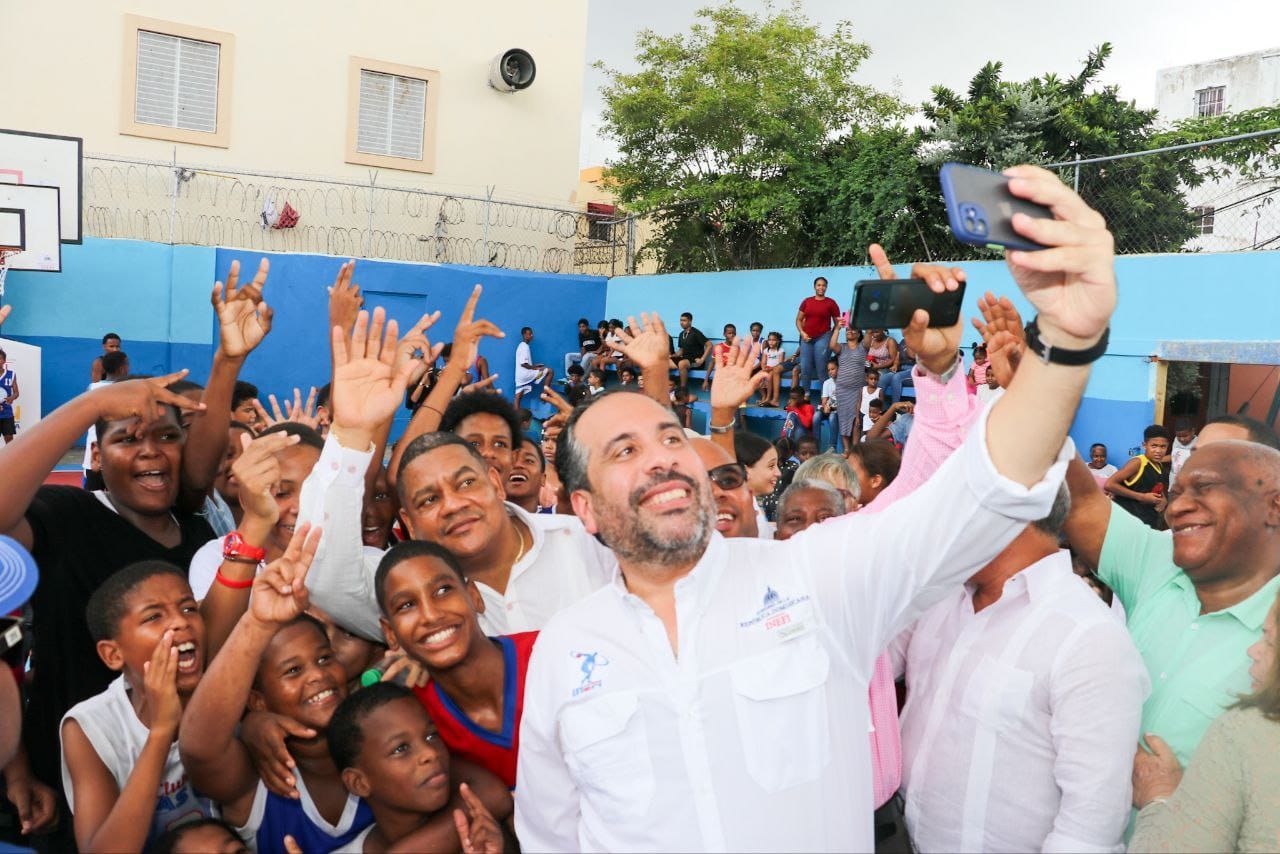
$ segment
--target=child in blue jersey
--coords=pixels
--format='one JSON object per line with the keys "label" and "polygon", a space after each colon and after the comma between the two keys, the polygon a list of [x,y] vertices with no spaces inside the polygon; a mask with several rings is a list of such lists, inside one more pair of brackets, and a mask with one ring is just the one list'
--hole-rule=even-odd
{"label": "child in blue jersey", "polygon": [[0,434],[5,444],[12,442],[16,432],[16,412],[13,405],[20,395],[20,391],[16,374],[7,364],[7,354],[0,349]]}
{"label": "child in blue jersey", "polygon": [[[326,852],[342,845],[372,824],[372,814],[358,798],[347,793],[329,755],[324,733],[334,710],[346,694],[345,674],[321,623],[304,614],[308,603],[303,580],[318,544],[319,534],[305,525],[296,530],[283,556],[269,565],[254,581],[249,610],[242,616],[209,668],[209,677],[192,698],[180,742],[183,760],[196,787],[219,803],[222,817],[235,826],[247,845],[257,852],[283,852],[284,835],[291,835],[305,852]],[[292,740],[291,749],[297,763],[299,799],[287,799],[269,792],[262,783],[245,746],[235,733],[245,706],[289,717],[315,734],[310,738]]]}
{"label": "child in blue jersey", "polygon": [[103,663],[121,674],[105,691],[70,708],[61,726],[63,786],[73,813],[76,842],[81,850],[139,851],[171,827],[210,815],[211,802],[198,797],[188,781],[175,740],[185,703],[195,689],[204,669],[204,625],[184,572],[163,561],[144,561],[127,566],[110,576],[90,597],[86,619]]}
{"label": "child in blue jersey", "polygon": [[[408,851],[443,850],[431,846],[436,836],[429,823],[451,814],[464,852],[480,854],[500,854],[504,849],[503,832],[498,820],[507,821],[513,812],[513,800],[493,775],[459,761],[453,762],[429,715],[411,691],[397,684],[382,682],[352,694],[335,711],[328,732],[329,749],[349,791],[360,796],[372,809],[376,823],[339,850],[340,854],[364,854],[394,849]],[[494,810],[478,795],[484,792]]]}

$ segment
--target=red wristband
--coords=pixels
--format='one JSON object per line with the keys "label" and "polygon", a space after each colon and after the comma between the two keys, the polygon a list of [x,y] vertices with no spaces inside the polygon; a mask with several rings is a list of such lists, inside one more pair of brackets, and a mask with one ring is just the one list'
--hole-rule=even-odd
{"label": "red wristband", "polygon": [[253,578],[241,581],[230,579],[223,575],[220,569],[216,573],[215,580],[224,586],[233,589],[245,589],[251,587],[254,582]]}

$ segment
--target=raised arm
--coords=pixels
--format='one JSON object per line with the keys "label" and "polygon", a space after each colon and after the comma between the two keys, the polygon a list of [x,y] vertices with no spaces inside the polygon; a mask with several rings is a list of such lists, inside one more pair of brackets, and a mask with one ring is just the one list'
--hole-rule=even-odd
{"label": "raised arm", "polygon": [[[1098,342],[1107,330],[1116,302],[1113,238],[1102,217],[1053,174],[1036,166],[1020,166],[1006,170],[1011,194],[1050,208],[1054,219],[1037,218],[1015,213],[1011,224],[1019,234],[1049,248],[1037,251],[1011,250],[1006,252],[1007,265],[1025,296],[1038,311],[1039,336],[1048,346],[1084,351]],[[1024,359],[1005,394],[994,404],[987,439],[992,461],[1002,476],[1028,486],[1040,480],[1064,443],[1087,382],[1091,367],[1053,364],[1037,359]]]}
{"label": "raised arm", "polygon": [[844,346],[844,339],[848,322],[847,318],[842,317],[835,326],[829,339],[828,348],[835,353],[839,353],[840,349]]}
{"label": "raised arm", "polygon": [[506,335],[491,321],[473,319],[482,290],[482,285],[476,285],[465,306],[455,330],[450,357],[427,398],[417,410],[396,446],[388,465],[388,482],[394,488],[401,458],[405,449],[417,437],[437,430],[445,407],[465,382],[469,366],[478,355],[479,341],[486,336],[502,338]]}
{"label": "raised arm", "polygon": [[658,313],[649,314],[641,313],[639,324],[634,317],[628,317],[628,327],[621,331],[617,349],[640,368],[644,379],[644,393],[665,407],[670,407],[669,350],[670,338]]}
{"label": "raised arm", "polygon": [[728,353],[725,363],[715,372],[711,386],[710,403],[711,440],[723,448],[736,459],[733,438],[733,430],[740,407],[762,386],[769,381],[769,373],[761,368],[759,360],[761,345],[742,346],[740,342],[735,342]]}
{"label": "raised arm", "polygon": [[382,637],[372,585],[372,573],[360,535],[360,521],[366,474],[372,462],[373,446],[379,426],[396,411],[415,368],[411,359],[397,366],[398,328],[394,320],[384,324],[385,313],[378,307],[372,318],[362,310],[354,328],[349,346],[340,328],[331,331],[336,364],[332,389],[333,421],[320,461],[304,483],[300,498],[299,519],[325,525],[326,531],[308,580],[316,603],[346,629],[378,642]]}
{"label": "raised arm", "polygon": [[888,429],[889,425],[894,421],[898,413],[903,411],[913,405],[910,401],[900,401],[893,404],[883,412],[866,434],[866,440],[870,441],[880,439]]}
{"label": "raised arm", "polygon": [[219,347],[215,353],[209,380],[202,398],[206,409],[192,421],[182,455],[182,487],[178,504],[186,510],[198,510],[203,503],[225,456],[234,386],[247,356],[262,342],[272,325],[273,311],[261,296],[269,270],[269,261],[263,258],[254,278],[249,284],[239,287],[239,261],[233,261],[229,270],[224,295],[222,282],[215,283],[211,298],[219,323]]}
{"label": "raised arm", "polygon": [[1064,526],[1064,531],[1073,551],[1080,556],[1090,566],[1096,569],[1099,564],[1102,550],[1114,505],[1107,498],[1081,458],[1077,455],[1070,463],[1067,470],[1066,481],[1070,494],[1070,510]]}
{"label": "raised arm", "polygon": [[194,788],[236,814],[245,812],[259,781],[247,749],[237,736],[237,727],[244,711],[263,652],[279,628],[304,612],[309,607],[305,578],[319,541],[320,531],[306,524],[299,525],[283,557],[269,565],[254,581],[250,609],[241,617],[224,647],[213,660],[187,705],[179,738],[181,756]]}
{"label": "raised arm", "polygon": [[37,491],[69,447],[77,443],[99,419],[112,420],[138,418],[136,429],[140,435],[144,428],[161,417],[163,406],[171,405],[190,411],[199,411],[204,407],[168,390],[168,386],[187,375],[186,369],[161,377],[108,384],[82,394],[55,410],[30,429],[24,431],[11,443],[0,446],[0,481],[4,486],[0,491],[0,531],[12,537],[29,550],[32,546],[32,533],[24,515]]}
{"label": "raised arm", "polygon": [[[279,517],[279,507],[274,497],[275,488],[280,479],[279,454],[300,441],[300,437],[278,431],[252,440],[245,434],[238,435],[244,449],[231,469],[240,485],[240,503],[244,513],[237,531],[249,546],[263,549]],[[201,615],[205,622],[207,657],[210,661],[223,646],[236,624],[248,608],[252,582],[257,573],[258,563],[239,559],[223,561],[200,606]]]}

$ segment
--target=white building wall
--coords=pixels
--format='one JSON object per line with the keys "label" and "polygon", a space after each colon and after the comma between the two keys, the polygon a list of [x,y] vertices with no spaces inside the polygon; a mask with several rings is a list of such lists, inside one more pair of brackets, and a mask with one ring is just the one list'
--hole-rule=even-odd
{"label": "white building wall", "polygon": [[[1197,117],[1198,91],[1212,87],[1223,86],[1223,112],[1237,112],[1280,104],[1280,47],[1247,54],[1162,69],[1156,75],[1156,106],[1163,122],[1168,123]],[[1275,177],[1246,179],[1233,172],[1220,180],[1184,190],[1190,205],[1214,208],[1213,234],[1201,234],[1184,247],[1194,251],[1237,251],[1249,249],[1274,237],[1280,220],[1280,180]],[[1272,243],[1262,248],[1280,248]]]}

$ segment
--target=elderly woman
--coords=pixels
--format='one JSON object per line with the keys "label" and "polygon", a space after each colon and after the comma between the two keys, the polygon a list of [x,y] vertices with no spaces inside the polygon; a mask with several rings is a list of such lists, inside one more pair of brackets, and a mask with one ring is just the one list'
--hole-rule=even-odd
{"label": "elderly woman", "polygon": [[1134,766],[1134,802],[1140,809],[1128,851],[1135,852],[1273,852],[1280,843],[1280,657],[1276,653],[1277,637],[1280,632],[1280,597],[1267,615],[1261,639],[1249,649],[1254,693],[1243,698],[1214,721],[1199,744],[1184,774],[1173,765],[1153,768],[1152,762]]}

